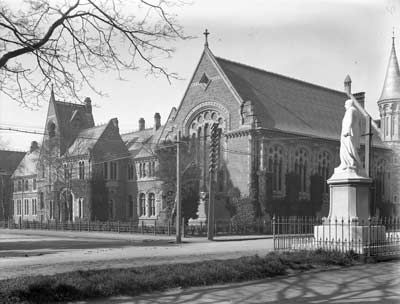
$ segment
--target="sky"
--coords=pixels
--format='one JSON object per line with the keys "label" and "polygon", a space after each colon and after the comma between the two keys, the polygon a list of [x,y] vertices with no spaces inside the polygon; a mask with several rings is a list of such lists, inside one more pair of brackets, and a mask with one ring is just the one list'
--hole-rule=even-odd
{"label": "sky", "polygon": [[[175,52],[171,58],[159,61],[171,72],[177,72],[180,78],[169,83],[165,78],[146,75],[144,71],[134,71],[125,75],[126,81],[117,80],[115,75],[96,74],[95,85],[107,93],[108,97],[100,97],[92,93],[88,93],[94,104],[93,113],[96,124],[104,123],[115,117],[118,118],[121,133],[137,130],[139,118],[144,117],[147,127],[152,127],[155,112],[160,112],[162,123],[166,120],[173,106],[178,107],[203,50],[205,28],[209,29],[209,47],[214,55],[277,73],[338,90],[343,90],[343,82],[347,74],[352,78],[352,92],[366,91],[366,108],[373,117],[378,117],[377,101],[381,93],[392,42],[392,29],[394,28],[398,49],[400,53],[400,0],[253,0],[243,1],[221,0],[193,0],[190,4],[173,9],[186,34],[197,38],[188,40],[172,42]],[[7,98],[0,91],[0,126],[39,131],[44,128],[48,104],[43,104],[40,108],[33,111],[23,107]],[[41,136],[0,130],[0,138],[10,150],[27,151],[32,140],[41,141]]]}

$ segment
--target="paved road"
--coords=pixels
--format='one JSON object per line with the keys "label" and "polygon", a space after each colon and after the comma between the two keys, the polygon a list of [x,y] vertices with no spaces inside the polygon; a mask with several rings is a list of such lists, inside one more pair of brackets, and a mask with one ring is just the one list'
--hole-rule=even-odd
{"label": "paved road", "polygon": [[0,279],[29,275],[50,274],[78,270],[116,268],[183,262],[190,262],[214,259],[226,259],[257,254],[262,255],[272,249],[272,239],[247,239],[236,241],[231,238],[220,239],[212,243],[203,238],[185,238],[183,244],[174,244],[174,237],[146,235],[86,232],[44,231],[27,230],[23,231],[15,230],[0,230]]}
{"label": "paved road", "polygon": [[178,289],[162,293],[146,295],[131,298],[125,297],[112,298],[87,302],[78,302],[82,304],[88,303],[106,304],[126,304],[130,303],[143,304],[183,303],[200,304],[205,304],[262,303],[277,303],[281,304],[294,303],[367,303],[371,304],[400,303],[400,261],[395,262],[384,262],[322,272],[311,272],[288,276],[236,284],[230,284],[197,288],[192,288],[184,290]]}

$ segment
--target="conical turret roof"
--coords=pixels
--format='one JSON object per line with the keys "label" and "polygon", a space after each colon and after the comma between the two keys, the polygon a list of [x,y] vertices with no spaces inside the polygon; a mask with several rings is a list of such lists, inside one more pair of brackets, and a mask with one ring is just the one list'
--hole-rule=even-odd
{"label": "conical turret roof", "polygon": [[386,75],[381,96],[379,102],[386,101],[384,100],[400,99],[400,71],[394,43],[394,36],[393,38],[392,47],[389,61],[386,73]]}

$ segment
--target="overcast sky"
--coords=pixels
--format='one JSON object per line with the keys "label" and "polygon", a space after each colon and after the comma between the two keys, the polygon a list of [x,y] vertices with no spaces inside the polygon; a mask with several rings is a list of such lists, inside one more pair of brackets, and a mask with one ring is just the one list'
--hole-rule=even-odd
{"label": "overcast sky", "polygon": [[[169,84],[165,78],[155,78],[138,71],[128,74],[128,81],[120,82],[110,75],[98,74],[95,84],[109,95],[105,99],[91,94],[92,102],[98,106],[93,109],[96,124],[103,123],[114,117],[118,117],[121,133],[138,129],[138,121],[141,116],[146,120],[146,126],[152,126],[154,113],[159,112],[164,122],[173,106],[178,106],[201,54],[204,42],[203,32],[206,27],[210,31],[209,46],[214,55],[338,90],[343,90],[343,80],[347,74],[351,75],[353,92],[366,91],[366,108],[374,117],[378,116],[376,102],[381,92],[391,45],[392,27],[394,27],[400,52],[400,0],[340,0],[291,0],[253,0],[243,1],[221,0],[193,0],[191,5],[175,9],[180,23],[184,26],[186,34],[199,37],[197,39],[181,41],[174,44],[176,51],[172,58],[162,62],[170,71],[177,72],[183,80],[176,80]],[[39,130],[43,130],[47,111],[47,103],[35,111],[22,108],[4,96],[0,95],[0,125]],[[10,149],[27,150],[32,140],[40,140],[40,136],[0,131],[0,136],[8,142]]]}

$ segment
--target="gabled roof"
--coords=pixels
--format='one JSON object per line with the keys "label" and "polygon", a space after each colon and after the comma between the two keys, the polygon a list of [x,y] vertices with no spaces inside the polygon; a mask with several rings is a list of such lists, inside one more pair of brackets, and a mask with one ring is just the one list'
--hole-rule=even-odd
{"label": "gabled roof", "polygon": [[254,111],[261,127],[276,130],[338,140],[340,136],[341,124],[344,113],[344,101],[349,98],[345,93],[270,72],[231,61],[223,58],[215,57],[218,63],[243,101],[251,101],[254,106]]}
{"label": "gabled roof", "polygon": [[79,111],[82,118],[84,118],[82,123],[84,128],[89,128],[94,126],[93,117],[91,113],[87,113],[85,105],[81,104],[70,103],[58,101],[54,100],[54,105],[57,116],[58,121],[60,130],[64,131],[71,127],[70,126],[73,116],[77,116]]}
{"label": "gabled roof", "polygon": [[379,102],[387,100],[400,99],[400,71],[397,57],[395,48],[394,37],[393,38],[392,47],[387,69],[384,83],[381,96]]}
{"label": "gabled roof", "polygon": [[36,175],[37,173],[37,166],[39,159],[40,151],[41,150],[37,149],[31,152],[27,152],[22,160],[12,175],[13,178],[27,176]]}
{"label": "gabled roof", "polygon": [[6,173],[11,175],[24,157],[25,156],[25,152],[10,151],[4,150],[0,150],[0,172],[6,172]]}
{"label": "gabled roof", "polygon": [[81,155],[88,153],[88,149],[92,149],[98,141],[103,133],[107,127],[109,123],[86,129],[79,132],[71,146],[67,149],[68,156]]}

